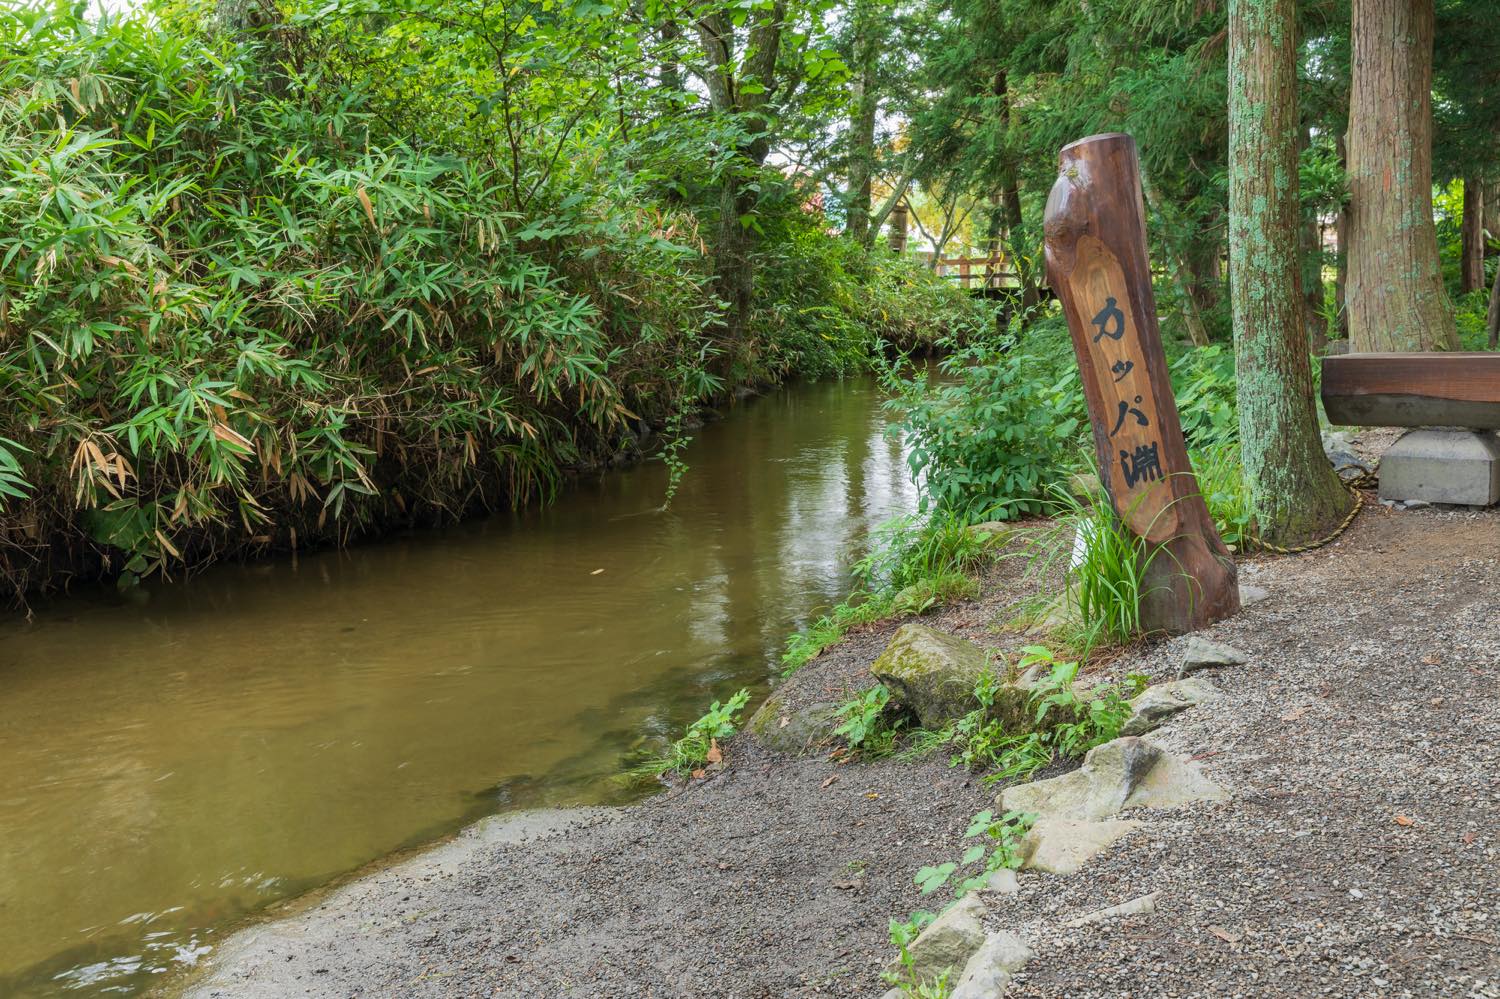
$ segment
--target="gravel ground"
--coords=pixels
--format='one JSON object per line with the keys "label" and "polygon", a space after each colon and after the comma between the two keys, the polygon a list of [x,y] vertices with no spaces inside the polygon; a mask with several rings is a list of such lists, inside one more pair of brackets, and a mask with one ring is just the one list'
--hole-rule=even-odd
{"label": "gravel ground", "polygon": [[[1309,556],[1242,563],[1242,581],[1264,586],[1272,596],[1206,633],[1250,653],[1250,662],[1213,676],[1225,697],[1181,715],[1152,738],[1195,757],[1235,795],[1229,802],[1146,816],[1148,824],[1069,878],[1022,874],[1019,895],[985,897],[994,927],[1019,931],[1038,953],[1007,994],[1051,999],[1263,996],[1500,997],[1500,513],[1430,510],[1393,512],[1374,506],[1341,541]],[[910,882],[917,866],[958,856],[963,825],[990,795],[942,761],[839,765],[822,756],[780,757],[741,737],[730,744],[725,772],[634,807],[490,821],[436,850],[342,888],[291,917],[247,929],[226,945],[190,996],[411,996],[768,997],[881,995],[878,969],[889,956],[886,921],[923,905]],[[894,626],[865,630],[803,669],[787,690],[810,701],[868,686],[868,667]],[[1013,564],[994,573],[981,600],[963,603],[927,621],[996,645],[993,626],[1020,591]],[[1156,912],[1073,930],[1063,925],[1072,917],[1160,889]],[[1178,642],[1133,649],[1109,669],[1173,676]]]}
{"label": "gravel ground", "polygon": [[[1207,773],[1233,791],[1230,802],[1149,816],[1149,824],[1069,878],[1021,876],[1022,893],[1009,897],[986,896],[994,923],[1030,939],[1038,955],[1006,995],[1073,999],[1175,996],[1497,997],[1500,982],[1500,514],[1428,510],[1392,513],[1375,506],[1342,541],[1314,555],[1242,565],[1242,580],[1266,587],[1271,597],[1205,633],[1250,654],[1248,665],[1218,671],[1224,698],[1191,710],[1151,738],[1203,761]],[[1067,919],[1159,889],[1156,912],[1081,929],[1065,929]],[[1179,643],[1169,643],[1129,664],[1161,678],[1174,670]]]}

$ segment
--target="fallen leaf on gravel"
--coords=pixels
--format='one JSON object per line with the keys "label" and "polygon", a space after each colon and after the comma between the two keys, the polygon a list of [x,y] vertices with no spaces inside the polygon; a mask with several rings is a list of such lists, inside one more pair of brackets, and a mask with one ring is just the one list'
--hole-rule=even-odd
{"label": "fallen leaf on gravel", "polygon": [[1404,827],[1413,825],[1416,820],[1404,815],[1396,815],[1394,818],[1395,823]]}
{"label": "fallen leaf on gravel", "polygon": [[1242,933],[1233,931],[1221,926],[1214,925],[1208,927],[1210,933],[1227,943],[1233,944],[1239,942],[1243,937]]}
{"label": "fallen leaf on gravel", "polygon": [[790,718],[787,716],[782,716],[779,721],[779,728],[785,728],[790,722]]}
{"label": "fallen leaf on gravel", "polygon": [[1281,716],[1281,720],[1288,721],[1296,721],[1301,719],[1306,713],[1308,709],[1306,706],[1299,706],[1290,710]]}
{"label": "fallen leaf on gravel", "polygon": [[1462,841],[1466,844],[1472,844],[1476,837],[1475,833],[1472,831],[1466,831],[1462,837]]}
{"label": "fallen leaf on gravel", "polygon": [[699,768],[701,769],[696,769],[691,772],[691,777],[694,779],[702,779],[706,776],[707,770]]}
{"label": "fallen leaf on gravel", "polygon": [[710,747],[705,758],[708,763],[713,764],[722,762],[723,756],[716,739],[711,739]]}
{"label": "fallen leaf on gravel", "polygon": [[821,788],[826,789],[838,779],[838,775],[834,774],[821,783]]}
{"label": "fallen leaf on gravel", "polygon": [[1429,655],[1422,660],[1423,664],[1431,666],[1440,664],[1440,660],[1438,656],[1434,655]]}

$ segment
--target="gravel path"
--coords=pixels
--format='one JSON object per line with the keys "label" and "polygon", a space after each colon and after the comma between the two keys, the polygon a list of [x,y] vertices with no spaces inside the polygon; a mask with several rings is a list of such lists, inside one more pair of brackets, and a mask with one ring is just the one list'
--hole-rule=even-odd
{"label": "gravel path", "polygon": [[[1020,932],[1038,953],[1007,994],[1051,999],[1263,996],[1500,997],[1500,514],[1374,509],[1339,542],[1311,556],[1244,563],[1241,580],[1266,587],[1272,596],[1207,633],[1250,654],[1250,662],[1212,677],[1225,696],[1181,715],[1151,738],[1203,760],[1208,773],[1235,793],[1230,802],[1148,815],[1148,824],[1068,878],[1022,874],[1019,895],[985,897],[993,926]],[[917,866],[958,856],[963,825],[990,795],[943,761],[840,766],[821,756],[775,756],[743,737],[730,744],[726,772],[638,806],[492,821],[429,853],[341,889],[299,915],[243,931],[220,953],[191,996],[468,996],[711,997],[880,996],[879,967],[889,956],[886,921],[923,905],[910,883]],[[869,685],[867,668],[893,627],[867,630],[809,665],[787,689],[813,701]],[[1017,590],[1007,568],[991,578],[985,599],[960,605],[928,622],[994,644],[993,623]],[[1159,889],[1156,912],[1067,930],[1070,918]],[[1136,650],[1110,667],[1165,678],[1175,673],[1178,642]]]}
{"label": "gravel path", "polygon": [[[1250,654],[1249,665],[1222,670],[1214,680],[1227,697],[1191,710],[1151,738],[1182,753],[1203,757],[1207,772],[1235,793],[1231,802],[1150,816],[1149,824],[1070,878],[1022,875],[1019,896],[986,896],[994,924],[1028,937],[1039,954],[1006,995],[1035,997],[1258,996],[1500,997],[1500,517],[1493,512],[1388,512],[1376,506],[1343,541],[1315,555],[1243,565],[1241,579],[1269,589],[1270,598],[1205,633]],[[1080,929],[1065,929],[1067,919],[1158,890],[1156,912]],[[1160,677],[1174,669],[1175,641],[1130,664]]]}

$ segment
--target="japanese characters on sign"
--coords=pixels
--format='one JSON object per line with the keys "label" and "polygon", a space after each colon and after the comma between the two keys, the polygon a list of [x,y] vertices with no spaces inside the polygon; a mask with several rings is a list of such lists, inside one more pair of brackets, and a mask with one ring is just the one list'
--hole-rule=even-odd
{"label": "japanese characters on sign", "polygon": [[1088,361],[1101,394],[1101,411],[1093,415],[1109,438],[1109,467],[1101,470],[1117,511],[1134,532],[1157,542],[1171,536],[1178,526],[1170,484],[1164,469],[1157,406],[1138,333],[1133,324],[1128,289],[1119,262],[1103,242],[1087,233],[1079,237],[1076,247],[1076,263],[1068,279],[1080,313],[1091,328],[1088,339]]}

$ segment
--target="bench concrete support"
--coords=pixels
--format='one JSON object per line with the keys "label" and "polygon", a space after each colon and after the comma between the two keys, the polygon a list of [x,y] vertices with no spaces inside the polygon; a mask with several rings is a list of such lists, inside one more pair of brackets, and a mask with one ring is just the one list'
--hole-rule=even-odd
{"label": "bench concrete support", "polygon": [[1494,433],[1465,430],[1418,429],[1409,432],[1387,451],[1380,464],[1379,491],[1381,499],[1398,501],[1421,500],[1436,503],[1478,506],[1487,506],[1500,500],[1500,440]]}

